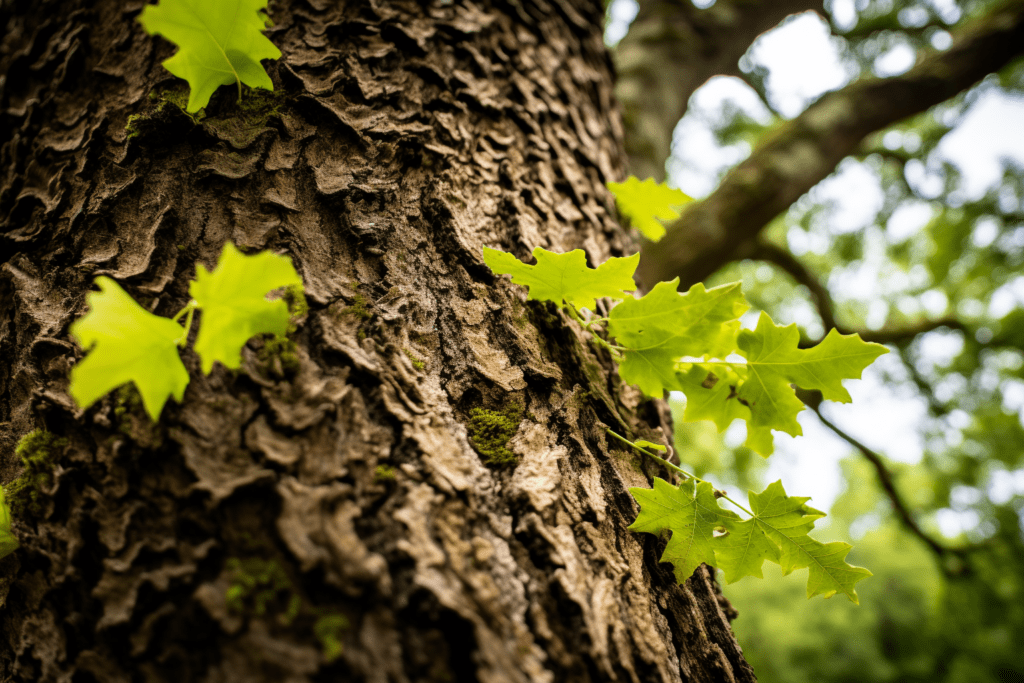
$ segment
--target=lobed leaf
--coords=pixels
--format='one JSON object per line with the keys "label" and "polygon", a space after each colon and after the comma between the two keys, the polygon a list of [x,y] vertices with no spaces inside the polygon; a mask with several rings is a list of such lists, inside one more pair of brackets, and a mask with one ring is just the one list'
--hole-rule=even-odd
{"label": "lobed leaf", "polygon": [[265,28],[267,0],[161,0],[160,4],[145,6],[138,19],[149,34],[164,36],[179,47],[178,53],[163,62],[163,66],[174,75],[188,81],[191,90],[186,111],[193,113],[206,106],[215,90],[222,85],[244,83],[250,87],[273,90],[273,83],[259,60],[280,58],[281,52],[262,32]]}
{"label": "lobed leaf", "polygon": [[630,176],[622,183],[608,182],[607,186],[614,195],[621,214],[629,219],[632,224],[648,239],[657,243],[664,235],[667,230],[661,221],[673,221],[679,218],[681,208],[694,200],[680,190],[670,187],[664,183],[657,183],[652,177],[641,182],[636,176]]}
{"label": "lobed leaf", "polygon": [[[747,576],[763,578],[762,567],[765,560],[779,564],[787,575],[797,569],[809,568],[807,596],[845,594],[852,602],[859,602],[854,585],[872,574],[869,570],[848,564],[845,559],[851,548],[849,544],[838,542],[824,544],[808,536],[816,521],[826,515],[806,505],[808,497],[788,497],[780,481],[771,484],[761,494],[748,493],[753,518],[747,519],[720,507],[710,483],[690,478],[677,487],[655,477],[652,489],[634,488],[629,489],[640,506],[640,512],[629,530],[657,534],[670,530],[671,537],[660,560],[673,564],[677,582],[683,583],[702,562],[722,569],[729,584]],[[714,536],[716,528],[727,531],[726,535]]]}
{"label": "lobed leaf", "polygon": [[[778,563],[786,575],[797,569],[809,568],[807,598],[821,594],[827,598],[839,593],[846,595],[853,603],[860,603],[855,588],[855,583],[872,575],[869,570],[848,564],[844,559],[853,546],[842,542],[822,543],[808,536],[816,520],[825,517],[823,513],[806,505],[807,497],[788,497],[780,481],[776,481],[759,494],[750,492],[749,501],[754,517],[744,521],[726,520],[725,525],[730,534],[717,540],[716,557],[729,583],[748,575],[761,577],[761,562],[765,559]],[[766,553],[762,552],[767,543],[775,544],[776,550]]]}
{"label": "lobed leaf", "polygon": [[[799,349],[799,333],[795,324],[783,327],[775,325],[767,314],[762,312],[755,330],[740,330],[737,339],[738,353],[746,358],[746,363],[738,366],[699,364],[685,370],[678,377],[679,388],[687,395],[686,420],[712,419],[721,431],[735,418],[742,418],[748,421],[748,436],[745,445],[767,457],[774,449],[772,430],[782,431],[794,436],[802,435],[802,430],[796,418],[805,405],[796,397],[793,385],[809,390],[819,390],[826,399],[849,403],[851,397],[842,384],[843,379],[859,379],[864,369],[879,356],[888,352],[884,346],[862,341],[857,334],[843,335],[832,329],[821,343],[810,349]],[[725,378],[726,383],[716,389],[705,381],[711,375]]]}
{"label": "lobed leaf", "polygon": [[509,253],[485,247],[483,251],[483,259],[495,274],[512,274],[512,282],[529,287],[529,299],[553,301],[561,306],[565,303],[581,308],[594,309],[597,298],[606,297],[621,299],[636,287],[632,277],[639,262],[639,253],[624,258],[612,257],[596,268],[588,268],[583,250],[578,249],[561,255],[538,247],[533,252],[537,265],[525,264]]}
{"label": "lobed leaf", "polygon": [[642,298],[625,300],[611,310],[608,331],[620,345],[628,348],[618,370],[624,380],[638,385],[645,394],[660,397],[665,390],[679,390],[683,388],[676,373],[676,363],[683,356],[727,355],[736,349],[736,336],[739,329],[738,317],[749,308],[743,297],[740,283],[733,283],[706,290],[700,282],[684,294],[677,292],[678,278],[670,282],[659,283]]}
{"label": "lobed leaf", "polygon": [[728,521],[739,519],[736,514],[720,507],[710,483],[688,479],[677,487],[659,478],[654,478],[653,489],[631,488],[630,492],[640,505],[640,513],[629,529],[634,531],[658,534],[666,530],[671,531],[671,536],[659,561],[672,563],[677,581],[682,584],[701,563],[714,564],[714,530]]}
{"label": "lobed leaf", "polygon": [[200,356],[203,372],[208,374],[217,360],[230,369],[237,369],[241,363],[241,349],[251,336],[269,332],[282,336],[287,332],[290,315],[286,302],[281,299],[267,300],[266,295],[273,290],[289,286],[302,287],[302,281],[288,258],[267,251],[246,257],[230,242],[225,245],[217,265],[211,273],[199,264],[195,280],[190,285],[190,293],[202,312],[201,324],[194,348]]}
{"label": "lobed leaf", "polygon": [[90,311],[70,327],[71,334],[89,354],[72,368],[69,391],[79,406],[85,408],[110,391],[128,382],[134,382],[150,417],[156,421],[169,396],[180,402],[190,379],[178,353],[178,343],[184,334],[183,328],[172,320],[155,315],[142,308],[114,281],[104,276],[96,279],[100,292],[90,292],[87,299]]}

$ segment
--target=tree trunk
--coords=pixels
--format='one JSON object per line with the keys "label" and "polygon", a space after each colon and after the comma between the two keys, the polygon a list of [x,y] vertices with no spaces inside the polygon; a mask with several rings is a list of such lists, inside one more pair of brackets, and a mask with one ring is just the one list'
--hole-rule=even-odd
{"label": "tree trunk", "polygon": [[[380,1],[281,0],[271,3],[272,39],[285,56],[270,67],[275,93],[218,91],[202,120],[192,121],[179,107],[184,86],[159,65],[174,49],[138,26],[139,0],[7,0],[0,4],[0,222],[0,435],[3,481],[21,480],[12,506],[22,547],[0,564],[0,679],[15,681],[753,681],[724,614],[729,611],[704,567],[682,587],[657,560],[661,543],[625,529],[637,512],[627,487],[647,485],[655,470],[605,441],[604,423],[630,435],[664,440],[670,427],[665,406],[624,385],[575,324],[484,267],[481,246],[503,247],[524,259],[535,245],[558,251],[583,248],[594,263],[634,249],[617,224],[604,181],[621,178],[625,160],[598,0]],[[251,340],[237,373],[218,366],[205,377],[193,352],[184,353],[192,380],[182,404],[169,403],[157,425],[150,423],[132,390],[120,390],[84,412],[68,398],[68,370],[83,353],[71,343],[67,326],[85,312],[85,296],[97,274],[112,276],[148,309],[167,316],[184,306],[197,262],[212,267],[225,242],[288,254],[304,279],[309,307],[288,343]]]}

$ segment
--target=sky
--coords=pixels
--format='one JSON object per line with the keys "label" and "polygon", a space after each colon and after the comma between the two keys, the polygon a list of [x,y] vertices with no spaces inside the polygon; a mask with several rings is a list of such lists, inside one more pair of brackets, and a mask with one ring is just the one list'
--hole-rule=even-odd
{"label": "sky", "polygon": [[[925,164],[908,170],[908,180],[925,194],[938,193],[936,172],[945,160],[958,166],[964,175],[960,190],[966,200],[979,197],[1002,177],[1001,157],[1024,161],[1024,98],[1012,98],[993,88],[980,88],[954,130],[947,134]],[[841,87],[857,76],[842,61],[839,47],[821,16],[810,11],[790,18],[754,42],[744,59],[770,68],[765,87],[770,105],[786,119],[797,115],[822,93]],[[895,461],[914,463],[921,459],[924,447],[919,428],[927,413],[923,399],[906,388],[883,379],[887,371],[898,376],[903,370],[893,355],[881,357],[859,380],[845,382],[853,398],[853,404],[823,403],[823,414],[845,431]],[[756,92],[737,77],[714,77],[692,96],[689,114],[676,127],[668,181],[698,199],[712,192],[724,172],[750,154],[750,147],[743,143],[728,147],[719,147],[707,121],[729,101],[760,122],[767,122],[771,114]],[[795,438],[775,432],[776,453],[770,458],[765,482],[781,478],[788,491],[813,496],[812,505],[827,512],[844,487],[838,462],[852,449],[818,421],[811,411],[804,411],[798,418],[805,435]],[[881,206],[883,194],[876,175],[864,163],[849,159],[811,192],[816,200],[834,202],[829,229],[834,232],[849,232],[869,223]],[[870,243],[864,265],[831,281],[833,291],[861,300],[871,300],[888,281],[880,275],[882,250],[872,259]],[[884,228],[890,236],[908,236],[925,225],[932,215],[924,203],[903,205]],[[875,76],[902,74],[913,65],[914,53],[909,46],[896,44],[873,62]],[[634,0],[613,0],[605,39],[612,45],[624,35],[637,10]],[[936,362],[955,353],[960,341],[956,335],[933,333],[926,338],[923,353]],[[1024,492],[1023,472],[996,477],[987,493],[994,499],[1006,499],[1015,491]],[[936,519],[943,534],[954,536],[977,522],[970,514],[947,510]],[[1015,286],[994,295],[990,305],[1007,309],[1024,302],[1024,281],[1022,277]],[[803,231],[791,231],[790,248],[797,254],[825,249]],[[854,0],[832,0],[832,10],[841,28],[854,22]],[[958,10],[950,0],[929,0],[949,21],[956,21]],[[744,426],[736,422],[727,434],[727,443],[737,446],[744,439]],[[946,302],[923,296],[919,305],[942,312]],[[949,35],[940,31],[931,38],[933,46],[941,50],[949,45]],[[868,323],[882,325],[887,309],[869,310]],[[882,143],[891,147],[915,141],[888,137]],[[708,7],[715,0],[702,0],[695,5]],[[1024,386],[1020,403],[1024,408]]]}

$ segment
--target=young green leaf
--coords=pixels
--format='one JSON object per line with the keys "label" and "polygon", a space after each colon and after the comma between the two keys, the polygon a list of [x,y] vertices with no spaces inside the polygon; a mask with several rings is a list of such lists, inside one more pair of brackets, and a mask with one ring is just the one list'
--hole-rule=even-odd
{"label": "young green leaf", "polygon": [[20,543],[11,530],[11,526],[12,522],[9,508],[5,500],[4,491],[0,486],[0,559],[10,554],[19,547]]}
{"label": "young green leaf", "polygon": [[561,255],[538,247],[534,249],[533,255],[537,261],[536,266],[523,263],[510,253],[484,247],[483,256],[485,263],[497,274],[511,274],[513,283],[528,286],[530,300],[549,300],[561,305],[565,302],[579,308],[595,309],[596,298],[607,297],[620,299],[626,297],[626,292],[634,290],[636,286],[632,278],[639,261],[639,253],[624,258],[612,257],[596,269],[588,268],[583,250],[578,249]]}
{"label": "young green leaf", "polygon": [[71,325],[70,332],[83,349],[89,350],[88,355],[71,370],[70,394],[81,407],[87,407],[111,390],[128,382],[135,382],[146,410],[155,422],[169,396],[180,402],[190,378],[178,354],[178,342],[186,332],[174,321],[150,313],[137,304],[117,283],[105,276],[95,279],[101,291],[88,294],[89,313]]}
{"label": "young green leaf", "polygon": [[[807,598],[820,594],[827,598],[841,592],[856,604],[859,600],[854,585],[873,574],[866,569],[848,564],[844,559],[853,546],[842,542],[822,543],[807,536],[815,521],[826,515],[806,505],[807,497],[788,497],[780,481],[776,481],[759,494],[751,492],[748,497],[754,517],[748,520],[728,519],[723,522],[729,534],[716,540],[715,549],[718,565],[724,572],[729,583],[748,575],[761,577],[761,562],[766,559],[779,563],[786,575],[797,569],[809,568]],[[773,551],[767,548],[768,542],[777,546]]]}
{"label": "young green leaf", "polygon": [[201,264],[197,268],[196,279],[190,284],[190,293],[202,312],[201,323],[194,350],[200,355],[203,372],[209,374],[215,361],[219,361],[229,369],[237,369],[241,363],[241,348],[252,336],[263,333],[271,333],[283,336],[287,331],[290,315],[284,299],[267,300],[266,295],[272,290],[289,286],[302,287],[302,281],[288,258],[268,252],[245,256],[230,242],[225,244],[216,268],[210,273]]}
{"label": "young green leaf", "polygon": [[264,35],[267,0],[161,0],[160,5],[146,5],[138,19],[148,33],[163,36],[178,45],[179,51],[162,65],[174,75],[188,81],[191,91],[186,111],[193,113],[206,106],[215,90],[222,85],[238,84],[240,98],[242,83],[254,88],[273,90],[271,79],[259,62],[263,59],[278,59],[282,53]]}
{"label": "young green leaf", "polygon": [[687,396],[687,407],[684,415],[686,420],[711,419],[723,431],[734,418],[742,418],[748,421],[748,433],[745,445],[764,456],[770,455],[774,448],[772,430],[783,431],[795,437],[803,433],[796,417],[805,406],[796,396],[792,384],[804,389],[821,391],[825,399],[848,403],[851,397],[842,384],[843,379],[859,379],[864,369],[879,356],[888,352],[884,346],[862,341],[857,334],[842,335],[833,329],[821,343],[810,349],[799,349],[799,333],[795,324],[783,327],[775,325],[767,314],[762,312],[755,330],[740,330],[737,340],[738,353],[746,357],[746,364],[730,366],[726,364],[698,364],[679,373],[678,386]]}
{"label": "young green leaf", "polygon": [[671,188],[666,183],[656,183],[652,177],[642,181],[634,176],[629,176],[624,183],[608,182],[607,187],[615,196],[621,214],[629,219],[633,225],[649,240],[656,242],[662,238],[666,231],[662,221],[672,221],[679,218],[681,208],[694,200],[680,190]]}
{"label": "young green leaf", "polygon": [[727,522],[739,519],[738,515],[719,506],[711,483],[689,479],[676,487],[659,478],[653,480],[653,489],[631,488],[630,491],[640,506],[640,512],[629,530],[658,534],[665,530],[671,531],[671,537],[659,561],[672,563],[677,581],[682,584],[701,563],[714,564],[713,540],[715,528],[721,527]]}
{"label": "young green leaf", "polygon": [[668,332],[669,336],[657,335],[661,343],[672,347],[681,356],[698,356],[724,357],[736,350],[736,334],[739,329],[738,319],[749,307],[743,296],[741,283],[732,283],[706,290],[702,283],[695,284],[684,294],[677,291],[679,279],[660,283],[640,299],[627,298],[612,309],[608,326],[609,333],[622,345],[632,349],[651,348],[650,333],[654,330]]}
{"label": "young green leaf", "polygon": [[627,299],[611,310],[608,330],[618,344],[627,348],[619,369],[623,380],[638,385],[645,394],[660,397],[665,389],[681,389],[676,373],[676,362],[683,356],[727,355],[736,349],[736,334],[739,328],[738,318],[748,307],[742,295],[740,283],[733,283],[707,290],[698,282],[685,295],[677,292],[678,279],[659,283],[641,299]]}
{"label": "young green leaf", "polygon": [[795,324],[783,327],[775,325],[767,314],[762,312],[755,330],[742,330],[738,338],[739,353],[747,358],[747,379],[738,390],[738,399],[751,409],[751,427],[761,427],[784,431],[794,436],[803,434],[795,416],[804,408],[790,384],[809,390],[820,390],[825,399],[847,403],[852,399],[842,384],[843,379],[860,379],[863,370],[879,356],[889,352],[883,345],[862,341],[857,334],[842,335],[833,329],[819,345],[809,349],[798,349],[799,333]]}

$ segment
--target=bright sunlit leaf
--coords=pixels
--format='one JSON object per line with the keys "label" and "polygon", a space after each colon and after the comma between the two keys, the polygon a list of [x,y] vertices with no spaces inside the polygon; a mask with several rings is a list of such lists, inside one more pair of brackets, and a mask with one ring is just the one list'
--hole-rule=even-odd
{"label": "bright sunlit leaf", "polygon": [[630,176],[622,183],[607,182],[608,189],[615,195],[619,210],[647,239],[656,242],[662,238],[666,231],[663,221],[673,221],[679,218],[681,208],[694,200],[679,189],[673,188],[664,183],[656,183],[652,177],[642,181],[634,176]]}
{"label": "bright sunlit leaf", "polygon": [[186,331],[176,322],[150,313],[133,300],[117,283],[105,276],[95,279],[101,291],[88,294],[89,312],[70,327],[71,334],[89,354],[71,369],[70,394],[81,407],[87,407],[111,390],[132,381],[140,393],[145,409],[154,421],[158,419],[164,405],[170,396],[181,402],[189,377],[178,353],[178,343]]}
{"label": "bright sunlit leaf", "polygon": [[271,333],[283,336],[287,331],[290,315],[286,302],[282,299],[267,300],[267,294],[276,289],[293,286],[302,288],[302,281],[288,258],[268,252],[245,256],[232,243],[227,243],[215,268],[211,273],[199,264],[195,279],[190,286],[190,293],[202,312],[202,319],[194,350],[200,355],[203,372],[208,374],[217,360],[230,369],[237,369],[241,363],[241,348],[254,334]]}
{"label": "bright sunlit leaf", "polygon": [[265,59],[278,59],[282,53],[262,32],[265,28],[267,0],[161,0],[159,5],[145,5],[139,20],[148,33],[163,36],[180,47],[177,53],[162,64],[169,72],[189,82],[190,94],[186,111],[193,113],[206,106],[215,90],[222,85],[243,84],[253,88],[273,90],[271,79],[259,61]]}
{"label": "bright sunlit leaf", "polygon": [[483,251],[484,261],[496,274],[512,274],[512,282],[529,287],[529,300],[549,300],[561,305],[565,302],[579,308],[594,309],[597,298],[608,297],[621,299],[636,287],[632,277],[639,262],[639,254],[623,258],[612,257],[596,268],[588,267],[584,251],[579,249],[563,254],[551,252],[539,247],[534,249],[533,255],[537,261],[536,266],[523,263],[509,253],[485,247]]}

